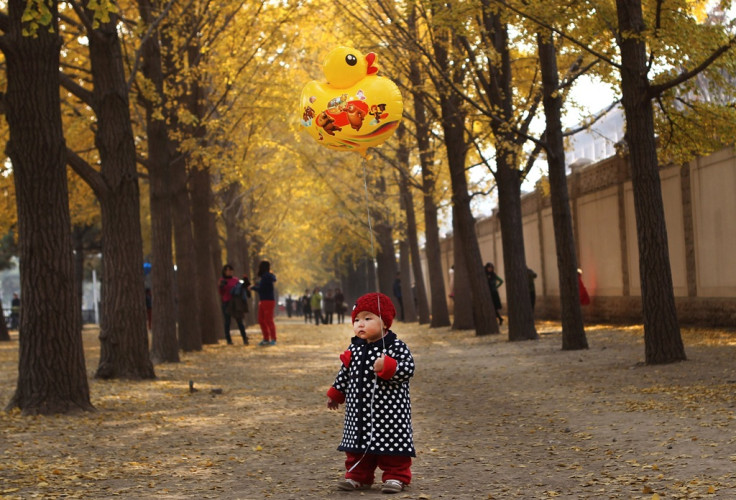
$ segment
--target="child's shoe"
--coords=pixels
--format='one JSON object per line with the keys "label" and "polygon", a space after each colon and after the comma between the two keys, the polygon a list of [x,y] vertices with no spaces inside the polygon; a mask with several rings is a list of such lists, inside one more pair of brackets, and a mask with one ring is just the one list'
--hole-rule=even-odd
{"label": "child's shoe", "polygon": [[366,484],[360,483],[352,479],[346,478],[347,479],[340,480],[337,484],[337,489],[345,491],[366,490],[371,488],[371,484]]}
{"label": "child's shoe", "polygon": [[276,345],[276,340],[271,340],[269,344],[270,345]]}
{"label": "child's shoe", "polygon": [[400,492],[404,489],[405,485],[401,481],[393,479],[388,479],[383,483],[382,488],[382,492],[385,493],[391,494]]}
{"label": "child's shoe", "polygon": [[267,340],[263,340],[257,345],[262,346],[266,346],[270,345],[270,342]]}

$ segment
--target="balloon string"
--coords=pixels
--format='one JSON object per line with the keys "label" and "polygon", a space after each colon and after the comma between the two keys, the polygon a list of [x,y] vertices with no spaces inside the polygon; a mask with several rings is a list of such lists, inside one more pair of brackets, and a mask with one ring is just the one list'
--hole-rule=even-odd
{"label": "balloon string", "polygon": [[[371,252],[374,285],[376,289],[377,307],[379,314],[379,318],[381,318],[381,308],[379,296],[378,297],[379,289],[378,283],[377,254],[375,248],[374,237],[374,233],[372,225],[372,220],[370,212],[370,203],[369,205],[370,196],[368,186],[368,177],[366,165],[366,159],[364,155],[361,163],[363,172],[364,188],[364,198],[366,209],[366,216],[368,224],[370,236]],[[385,353],[385,339],[382,335],[382,341],[383,350]],[[381,319],[381,324],[383,328],[383,320]]]}
{"label": "balloon string", "polygon": [[[366,158],[363,156],[362,163],[366,212],[370,236],[372,265],[374,274],[374,284],[376,288],[376,294],[378,314],[381,324],[381,328],[383,332],[383,321],[381,317],[381,307],[378,286],[378,274],[376,262],[377,261],[371,215],[370,214],[370,206],[369,202],[370,198],[368,187],[368,178],[366,166]],[[370,428],[369,439],[365,446],[365,450],[361,457],[348,471],[349,474],[360,464],[367,454],[374,437],[374,412],[373,410],[378,377],[374,370],[374,377],[370,403]],[[384,334],[382,337],[382,354],[385,355],[386,347]]]}

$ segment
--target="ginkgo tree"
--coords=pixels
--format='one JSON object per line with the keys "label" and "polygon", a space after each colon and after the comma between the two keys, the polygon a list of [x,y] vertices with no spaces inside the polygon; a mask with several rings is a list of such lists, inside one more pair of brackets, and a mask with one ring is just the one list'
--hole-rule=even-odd
{"label": "ginkgo tree", "polygon": [[58,33],[58,2],[11,0],[7,4],[7,11],[0,14],[0,48],[5,56],[7,79],[7,88],[3,101],[9,132],[6,151],[12,163],[18,218],[18,234],[24,314],[21,315],[17,389],[7,408],[20,408],[24,414],[49,414],[92,409],[82,345],[79,304],[76,296],[71,248],[71,226],[66,178],[66,151],[62,127],[59,85],[60,40]]}

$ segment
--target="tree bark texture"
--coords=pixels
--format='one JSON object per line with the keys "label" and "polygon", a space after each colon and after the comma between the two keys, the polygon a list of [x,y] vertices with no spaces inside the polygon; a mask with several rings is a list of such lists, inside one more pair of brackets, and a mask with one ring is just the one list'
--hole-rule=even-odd
{"label": "tree bark texture", "polygon": [[[95,142],[100,155],[101,175],[106,189],[98,195],[101,208],[103,252],[103,269],[101,287],[100,361],[95,376],[101,378],[149,379],[156,377],[149,357],[145,302],[139,192],[135,146],[130,118],[128,93],[117,26],[117,17],[113,16],[111,22],[103,23],[89,34],[89,50],[93,82],[93,106],[97,119]],[[87,10],[87,15],[92,19],[92,13]]]}
{"label": "tree bark texture", "polygon": [[193,234],[191,204],[188,191],[187,182],[186,154],[181,152],[179,156],[172,164],[172,184],[174,200],[173,212],[174,232],[174,237],[176,252],[176,266],[177,314],[179,326],[179,337],[180,347],[185,351],[200,350],[203,343],[217,343],[217,337],[205,340],[200,319],[200,294],[204,296],[204,292],[197,284],[197,265],[195,243]]}
{"label": "tree bark texture", "polygon": [[626,138],[629,149],[639,252],[641,288],[645,338],[645,359],[647,364],[661,364],[684,360],[686,356],[676,313],[660,178],[659,174],[654,127],[654,116],[649,89],[647,50],[642,34],[647,28],[643,20],[641,0],[616,0],[619,27],[618,40],[621,56],[621,79],[622,99],[626,120]]}
{"label": "tree bark texture", "polygon": [[411,285],[411,254],[409,242],[405,239],[399,241],[399,275],[401,280],[402,302],[404,313],[404,317],[403,321],[408,322],[417,322],[417,311],[414,296],[414,291]]}
{"label": "tree bark texture", "polygon": [[577,260],[567,182],[561,118],[562,101],[558,87],[558,72],[556,51],[551,33],[547,34],[539,33],[537,37],[543,85],[543,102],[546,121],[545,139],[555,240],[560,292],[562,333],[562,350],[588,349],[588,345],[585,333],[580,305],[577,278]]}
{"label": "tree bark texture", "polygon": [[79,304],[75,290],[70,219],[66,172],[66,147],[62,130],[59,87],[60,41],[58,34],[58,3],[54,1],[48,3],[52,16],[52,32],[46,27],[40,27],[35,37],[23,36],[21,19],[26,6],[26,0],[9,0],[8,5],[8,28],[0,43],[6,61],[7,83],[5,107],[9,130],[6,152],[13,165],[17,210],[20,269],[23,310],[20,320],[18,378],[15,392],[7,408],[20,408],[24,414],[50,414],[93,409],[91,404],[82,343]]}
{"label": "tree bark texture", "polygon": [[497,158],[497,174],[499,205],[499,217],[502,234],[502,246],[504,262],[505,282],[507,293],[507,302],[509,337],[509,341],[530,340],[539,338],[534,323],[534,318],[529,297],[528,275],[524,253],[520,195],[520,171],[509,165],[498,165],[504,161]]}
{"label": "tree bark texture", "polygon": [[[199,167],[193,169],[190,178],[190,187],[192,207],[193,226],[195,238],[195,251],[197,266],[197,283],[201,292],[199,298],[201,302],[200,315],[203,343],[216,343],[224,331],[224,320],[221,310],[221,302],[217,289],[217,285],[220,274],[221,266],[214,273],[213,246],[219,250],[216,228],[212,226],[214,219],[211,210],[213,199],[210,170]],[[255,307],[251,307],[249,311],[254,311]]]}
{"label": "tree bark texture", "polygon": [[[149,192],[151,217],[152,263],[152,318],[151,325],[152,335],[151,358],[154,363],[179,362],[179,342],[177,338],[176,307],[174,292],[173,228],[171,208],[173,204],[172,198],[168,128],[164,119],[157,117],[164,114],[162,109],[166,99],[164,92],[164,79],[158,32],[154,30],[144,42],[141,52],[143,75],[150,81],[156,92],[156,99],[158,103],[144,95],[138,96],[146,111],[146,124],[148,151]],[[155,21],[156,16],[153,3],[149,0],[139,0],[138,4],[141,18],[148,26]]]}
{"label": "tree bark texture", "polygon": [[373,227],[376,244],[375,246],[378,277],[378,290],[390,297],[393,297],[393,282],[398,271],[396,261],[394,247],[393,230],[389,222],[385,220],[385,214],[378,210],[371,210],[371,215],[373,218]]}
{"label": "tree bark texture", "polygon": [[464,249],[465,241],[461,235],[458,226],[457,207],[453,205],[452,209],[453,217],[453,256],[454,256],[452,272],[453,277],[450,291],[453,303],[453,321],[452,328],[456,330],[469,330],[475,327],[473,312],[472,293],[468,283],[466,256]]}

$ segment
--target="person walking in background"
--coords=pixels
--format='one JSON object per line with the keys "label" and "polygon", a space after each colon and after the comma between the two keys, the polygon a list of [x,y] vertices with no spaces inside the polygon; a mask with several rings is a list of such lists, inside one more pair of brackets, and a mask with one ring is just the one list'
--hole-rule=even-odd
{"label": "person walking in background", "polygon": [[454,277],[454,266],[453,264],[448,272],[449,282],[449,288],[450,292],[449,294],[449,298],[454,301],[454,295],[455,297],[454,290],[455,292]]}
{"label": "person walking in background", "polygon": [[291,318],[292,316],[292,310],[293,302],[294,302],[291,296],[291,294],[289,294],[286,299],[285,302],[285,307],[287,315],[287,317]]}
{"label": "person walking in background", "polygon": [[333,324],[333,315],[335,311],[335,299],[333,295],[331,290],[327,290],[325,294],[323,299],[324,305],[324,324]]}
{"label": "person walking in background", "polygon": [[346,309],[345,299],[344,295],[339,288],[335,290],[335,308],[337,319],[337,323],[340,324],[344,323],[345,319],[345,315]]}
{"label": "person walking in background", "polygon": [[590,304],[590,297],[586,288],[582,280],[582,271],[579,267],[577,270],[578,278],[579,296],[580,304],[585,306]]}
{"label": "person walking in background", "polygon": [[400,312],[400,321],[404,322],[405,320],[404,309],[401,284],[400,273],[396,272],[396,277],[393,283],[393,294],[399,306]]}
{"label": "person walking in background", "polygon": [[315,287],[313,291],[310,299],[310,303],[313,315],[315,320],[315,324],[319,325],[322,318],[321,312],[322,308],[322,294],[319,288]]}
{"label": "person walking in background", "polygon": [[301,298],[302,308],[304,316],[304,322],[307,323],[311,322],[312,318],[311,297],[308,288],[304,294]]}
{"label": "person walking in background", "polygon": [[303,315],[303,300],[302,302],[300,295],[293,300],[295,309],[295,313],[297,317],[299,317]]}
{"label": "person walking in background", "polygon": [[535,284],[535,280],[537,276],[536,272],[529,268],[527,268],[528,282],[532,312],[535,308],[536,297]]}
{"label": "person walking in background", "polygon": [[498,289],[504,282],[497,274],[496,276],[494,265],[491,263],[485,263],[485,269],[486,275],[490,289],[496,316],[500,325],[503,324],[503,319],[500,313],[502,306]]}
{"label": "person walking in background", "polygon": [[21,301],[19,297],[18,293],[13,293],[11,302],[10,325],[10,329],[17,330],[19,326],[20,319]]}
{"label": "person walking in background", "polygon": [[263,346],[276,344],[276,329],[274,321],[275,299],[274,283],[276,282],[276,276],[270,271],[270,262],[264,260],[259,263],[257,274],[258,279],[255,285],[251,285],[251,289],[259,293],[258,322],[262,332],[263,340],[258,344]]}
{"label": "person walking in background", "polygon": [[239,284],[239,280],[233,276],[234,268],[229,264],[225,264],[222,269],[222,273],[219,284],[219,291],[221,299],[224,322],[224,333],[227,344],[231,345],[233,344],[230,332],[230,325],[231,319],[235,319],[242,337],[245,345],[247,345],[248,341],[242,316],[232,309],[232,290]]}

